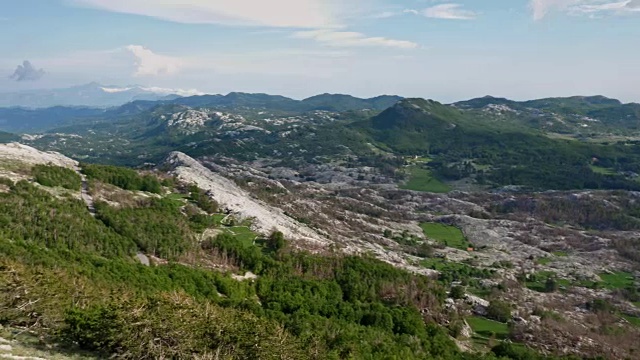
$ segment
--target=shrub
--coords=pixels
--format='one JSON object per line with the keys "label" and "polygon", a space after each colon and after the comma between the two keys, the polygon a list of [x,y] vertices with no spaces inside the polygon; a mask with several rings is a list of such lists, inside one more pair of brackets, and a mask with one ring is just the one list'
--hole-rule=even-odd
{"label": "shrub", "polygon": [[142,191],[160,194],[162,191],[162,185],[156,176],[149,174],[145,175],[141,175],[135,170],[126,168],[104,165],[86,164],[82,164],[82,172],[91,178],[120,187],[125,190]]}
{"label": "shrub", "polygon": [[215,201],[210,198],[203,190],[194,185],[189,187],[190,196],[190,200],[194,202],[201,209],[210,214],[219,212],[219,204]]}
{"label": "shrub", "polygon": [[82,182],[80,176],[73,170],[57,166],[49,165],[35,165],[32,171],[35,181],[44,186],[51,187],[61,187],[72,190],[80,190]]}
{"label": "shrub", "polygon": [[554,277],[553,276],[549,276],[546,281],[545,284],[545,292],[550,292],[548,293],[554,292],[558,290],[558,285]]}
{"label": "shrub", "polygon": [[277,251],[284,248],[286,245],[286,241],[282,232],[278,231],[273,231],[267,240],[268,247],[272,250]]}
{"label": "shrub", "polygon": [[511,319],[511,306],[507,303],[502,301],[496,300],[492,300],[487,310],[487,317],[496,321],[502,322],[506,322]]}
{"label": "shrub", "polygon": [[450,297],[454,299],[462,299],[466,296],[464,287],[460,286],[453,286],[451,289],[450,293]]}

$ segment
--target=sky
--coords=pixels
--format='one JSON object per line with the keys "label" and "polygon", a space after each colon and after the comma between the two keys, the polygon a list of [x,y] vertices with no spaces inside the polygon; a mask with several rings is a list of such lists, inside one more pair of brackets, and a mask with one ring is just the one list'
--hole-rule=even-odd
{"label": "sky", "polygon": [[0,92],[66,87],[95,81],[107,85],[123,86],[135,84],[209,93],[227,93],[233,91],[269,93],[301,98],[321,93],[346,93],[362,97],[391,94],[450,102],[487,95],[505,97],[518,100],[557,96],[601,94],[628,102],[640,100],[640,0],[254,0],[0,0]]}

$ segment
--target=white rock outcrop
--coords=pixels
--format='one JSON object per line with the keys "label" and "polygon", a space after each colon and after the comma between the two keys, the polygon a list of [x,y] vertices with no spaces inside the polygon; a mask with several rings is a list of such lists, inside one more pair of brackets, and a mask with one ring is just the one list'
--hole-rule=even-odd
{"label": "white rock outcrop", "polygon": [[232,181],[211,171],[196,160],[181,152],[172,152],[164,163],[172,168],[171,172],[184,182],[195,184],[202,189],[209,192],[210,196],[220,204],[233,212],[239,217],[253,220],[252,226],[253,230],[266,235],[275,229],[279,230],[288,238],[292,240],[300,240],[329,245],[330,241],[320,234],[307,226],[285,215],[283,211],[251,197],[249,193],[239,187]]}
{"label": "white rock outcrop", "polygon": [[59,153],[55,152],[44,152],[29,146],[13,142],[15,143],[4,144],[0,144],[0,162],[4,161],[11,162],[18,162],[35,165],[38,164],[51,164],[72,169],[76,169],[78,162]]}

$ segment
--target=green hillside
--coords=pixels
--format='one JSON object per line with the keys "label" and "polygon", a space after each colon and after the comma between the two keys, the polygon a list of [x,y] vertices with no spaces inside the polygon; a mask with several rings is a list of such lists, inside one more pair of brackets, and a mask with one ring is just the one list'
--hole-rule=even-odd
{"label": "green hillside", "polygon": [[569,135],[581,140],[596,138],[606,140],[608,136],[614,135],[637,136],[640,129],[640,104],[635,103],[623,104],[618,100],[600,96],[578,96],[563,98],[549,98],[519,102],[506,99],[487,96],[485,97],[458,102],[454,104],[457,108],[472,112],[476,116],[486,121],[492,121],[519,126],[549,132],[555,132]]}
{"label": "green hillside", "polygon": [[387,109],[402,99],[401,97],[385,95],[369,99],[361,99],[349,95],[337,94],[322,94],[302,100],[302,103],[314,110],[339,111],[337,112],[361,109],[367,109],[381,111]]}
{"label": "green hillside", "polygon": [[[299,170],[310,164],[348,163],[355,166],[372,166],[397,179],[401,186],[416,190],[445,191],[450,188],[450,182],[460,180],[482,188],[496,188],[513,185],[535,190],[558,189],[640,189],[635,175],[640,173],[640,151],[633,131],[640,123],[636,119],[640,111],[637,104],[621,104],[616,100],[599,97],[554,98],[522,102],[486,97],[448,105],[425,99],[406,99],[395,102],[398,97],[386,96],[370,99],[360,99],[344,95],[324,94],[300,101],[263,94],[232,93],[225,96],[219,95],[185,98],[162,102],[138,102],[107,111],[102,117],[51,130],[51,134],[34,141],[33,146],[79,156],[90,162],[135,165],[160,162],[168,152],[178,150],[195,157],[216,155],[230,157],[241,161],[269,159],[283,166]],[[186,129],[174,125],[168,120],[176,115],[184,116],[189,110],[208,120],[192,122]],[[402,168],[402,159],[408,156],[430,157],[433,161],[420,167]],[[353,110],[339,112],[304,112],[313,109]],[[58,141],[57,133],[80,135]],[[394,105],[379,113],[375,109],[390,103]],[[212,112],[225,114],[223,118],[209,117]]]}
{"label": "green hillside", "polygon": [[401,102],[369,120],[356,123],[352,127],[369,134],[375,141],[399,154],[429,156],[434,159],[428,165],[441,180],[454,180],[470,177],[475,178],[479,183],[497,186],[516,185],[539,189],[572,189],[593,188],[640,189],[639,183],[619,175],[592,171],[591,163],[595,157],[603,164],[615,163],[622,169],[635,172],[639,155],[636,146],[607,146],[552,139],[533,129],[519,128],[500,123],[486,122],[475,118],[474,114],[432,101],[419,99],[408,99]]}
{"label": "green hillside", "polygon": [[[205,227],[225,227],[213,221],[202,221],[204,216],[216,217],[215,213],[197,216],[199,203],[181,202],[199,191],[191,186],[189,197],[167,183],[164,190],[174,195],[116,206],[102,202],[96,203],[96,217],[91,216],[84,203],[72,197],[58,197],[26,181],[1,180],[8,190],[0,193],[0,322],[7,328],[28,327],[31,333],[62,350],[81,351],[103,357],[142,358],[170,357],[174,358],[219,356],[228,359],[286,358],[291,359],[387,359],[399,356],[405,359],[495,359],[491,354],[462,353],[448,335],[448,331],[418,311],[427,305],[433,317],[441,311],[445,293],[443,285],[427,277],[413,274],[368,257],[311,254],[294,250],[278,232],[253,242],[234,237],[229,231],[200,242],[195,237]],[[92,187],[98,186],[101,178],[118,185],[116,179],[130,170],[102,166],[98,175],[93,174]],[[239,281],[231,278],[231,273],[251,271],[259,277],[254,281]],[[151,267],[139,264],[133,256],[140,252],[156,256]],[[221,267],[208,267],[211,262],[222,263]],[[410,295],[403,290],[409,287],[416,290]]]}

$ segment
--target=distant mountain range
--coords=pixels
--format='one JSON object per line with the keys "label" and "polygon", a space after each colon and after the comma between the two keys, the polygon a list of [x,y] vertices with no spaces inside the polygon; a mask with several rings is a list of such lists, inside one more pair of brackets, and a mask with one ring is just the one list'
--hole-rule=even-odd
{"label": "distant mountain range", "polygon": [[570,134],[580,136],[591,136],[596,133],[623,136],[630,135],[629,131],[636,132],[640,130],[640,103],[623,103],[618,100],[600,96],[577,96],[562,98],[549,98],[519,102],[503,98],[498,98],[487,96],[485,97],[454,103],[453,106],[468,113],[478,121],[500,122],[504,125],[521,126],[523,125],[549,133]]}
{"label": "distant mountain range", "polygon": [[113,108],[59,107],[42,109],[0,108],[0,131],[24,135],[21,140],[39,148],[58,151],[94,161],[134,165],[158,161],[169,152],[177,150],[196,157],[218,155],[245,161],[263,159],[289,164],[310,164],[357,159],[368,166],[386,167],[386,173],[393,174],[405,157],[428,159],[428,170],[437,178],[446,181],[469,181],[475,185],[492,187],[516,185],[539,189],[640,189],[640,104],[626,104],[602,96],[586,97],[550,98],[523,102],[487,97],[446,105],[433,100],[406,99],[396,96],[381,96],[370,99],[360,99],[347,95],[323,94],[302,100],[265,94],[233,93],[225,95],[203,95],[151,101],[138,100]]}
{"label": "distant mountain range", "polygon": [[11,107],[42,108],[58,106],[112,107],[122,105],[131,101],[144,100],[156,101],[161,100],[171,100],[184,96],[203,95],[199,92],[194,90],[185,90],[154,87],[147,87],[136,85],[123,87],[113,86],[108,86],[93,82],[89,84],[59,89],[42,89],[8,93],[0,93],[0,107]]}
{"label": "distant mountain range", "polygon": [[[87,105],[83,106],[58,106],[43,108],[30,108],[18,107],[0,108],[0,130],[16,133],[35,132],[45,131],[79,121],[85,122],[98,117],[112,119],[139,114],[162,106],[184,106],[192,108],[206,108],[239,111],[243,110],[268,111],[284,115],[291,115],[315,111],[347,112],[368,110],[378,112],[390,107],[402,99],[402,97],[384,95],[369,99],[362,99],[347,95],[325,94],[319,95],[303,100],[296,100],[282,96],[262,94],[253,94],[234,92],[227,95],[202,95],[186,97],[180,97],[176,95],[165,96],[155,100],[135,100],[120,106],[115,106],[107,108]],[[126,98],[125,91],[108,93],[121,97],[121,101]],[[100,91],[96,91],[84,93],[88,98],[92,94],[100,94]],[[132,94],[134,90],[128,90],[126,93]],[[96,103],[94,99],[86,103]],[[115,102],[115,97],[110,99]]]}
{"label": "distant mountain range", "polygon": [[126,105],[125,108],[149,109],[161,103],[187,106],[195,108],[202,108],[249,109],[257,109],[282,112],[296,113],[312,111],[324,111],[339,112],[365,110],[381,111],[393,105],[404,98],[399,96],[389,95],[384,95],[368,99],[364,99],[342,94],[321,94],[302,100],[295,100],[284,96],[255,93],[257,94],[233,92],[226,95],[208,95],[185,97],[160,101],[136,101]]}

